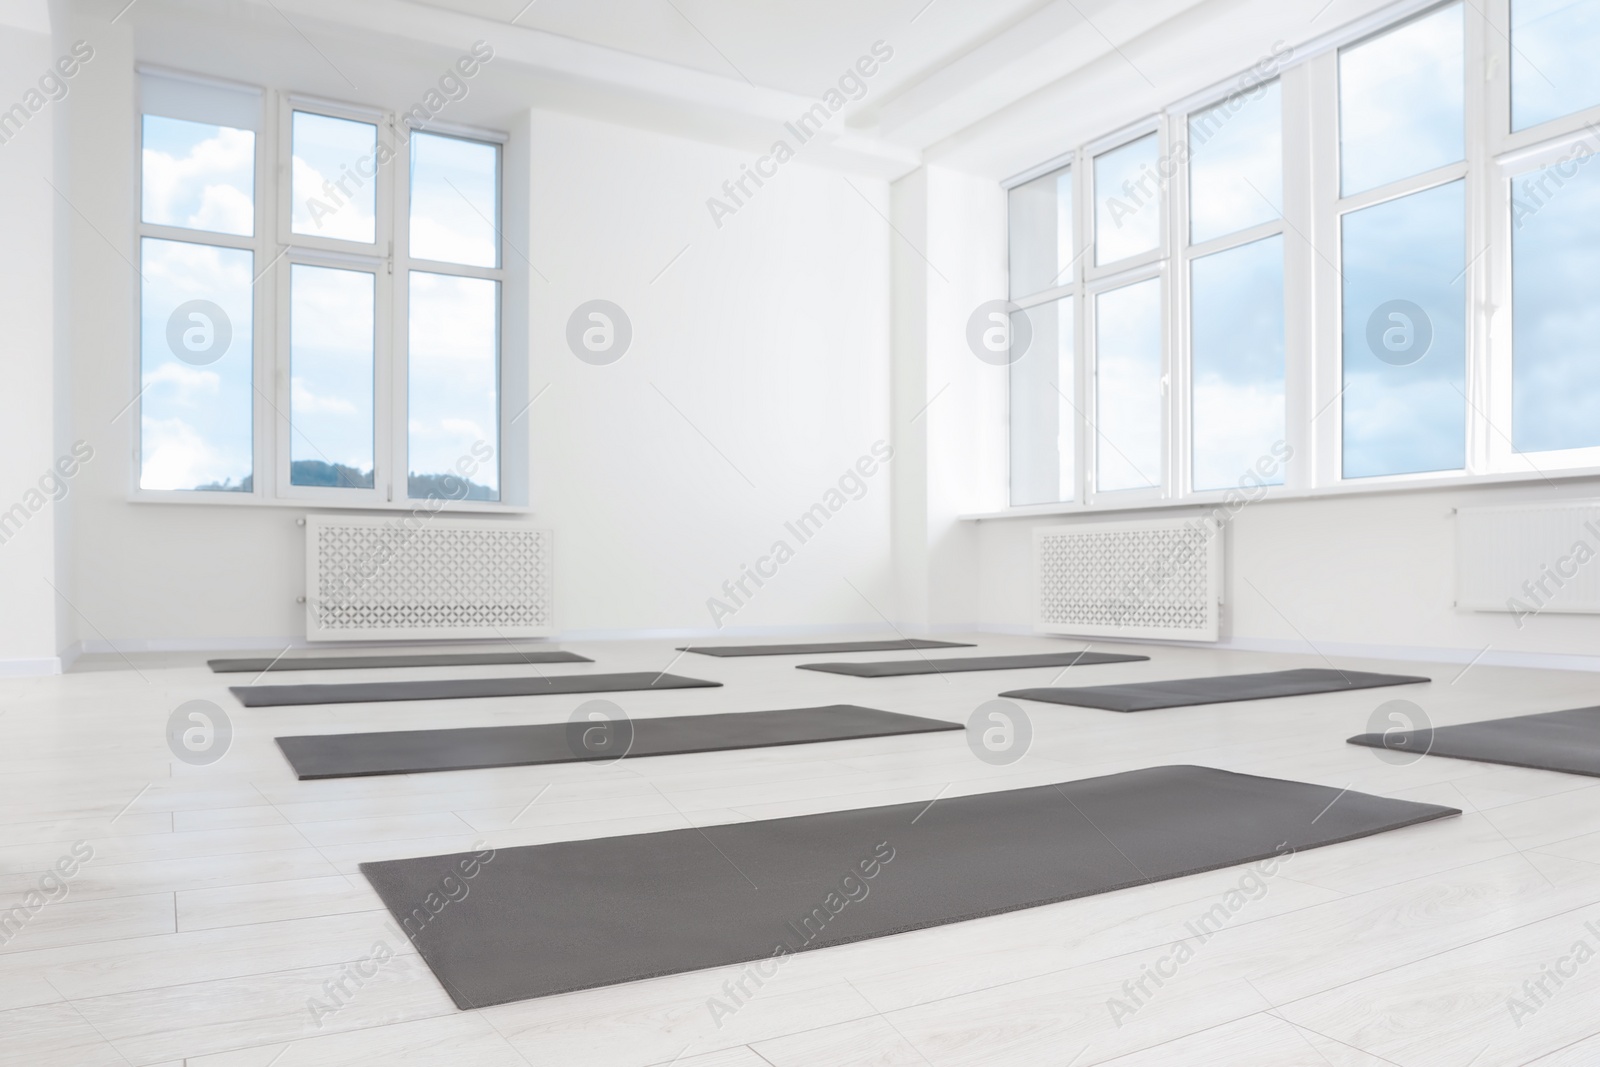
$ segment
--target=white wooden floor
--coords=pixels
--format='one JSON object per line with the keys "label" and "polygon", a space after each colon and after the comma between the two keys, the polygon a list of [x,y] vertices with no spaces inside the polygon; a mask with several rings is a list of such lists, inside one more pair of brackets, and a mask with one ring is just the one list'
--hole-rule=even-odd
{"label": "white wooden floor", "polygon": [[[0,1063],[292,1067],[366,1064],[807,1067],[818,1065],[1111,1065],[1573,1067],[1600,1061],[1600,780],[1432,758],[1401,766],[1345,743],[1386,700],[1411,699],[1439,724],[1600,704],[1600,676],[1344,659],[1338,666],[1431,674],[1433,685],[1130,715],[1026,703],[1035,737],[1028,756],[1006,768],[980,762],[957,733],[572,766],[298,783],[271,740],[278,734],[564,721],[582,696],[244,710],[225,691],[251,675],[210,675],[197,656],[102,657],[64,678],[0,681],[0,911],[19,905],[78,840],[93,848],[60,901],[39,908],[0,949]],[[742,968],[697,973],[459,1013],[357,873],[359,861],[467,850],[480,837],[497,847],[790,815],[1062,781],[1163,763],[1192,763],[1458,806],[1464,816],[1293,856],[1257,892],[1241,868],[797,956],[732,1016],[714,1020],[707,1004]],[[794,670],[795,658],[681,658],[665,642],[571,645],[597,663],[541,667],[548,674],[662,669],[727,683],[723,689],[611,695],[632,717],[853,703],[961,721],[1003,689],[1052,683],[1054,669],[873,680]],[[1088,684],[1324,665],[1319,658],[1144,647],[1152,662],[1072,669],[1061,684]],[[219,763],[199,768],[173,759],[164,732],[172,709],[194,698],[214,701],[232,717],[233,746]],[[1137,1009],[1115,1020],[1107,1002],[1189,938],[1192,957]],[[316,1020],[308,1003],[381,943],[396,954]],[[1225,929],[1200,944],[1187,926],[1243,884],[1252,890]],[[945,655],[1061,650],[1057,641],[985,636]],[[389,672],[388,677],[519,674],[514,666]],[[366,681],[373,671],[277,674],[277,682]]]}

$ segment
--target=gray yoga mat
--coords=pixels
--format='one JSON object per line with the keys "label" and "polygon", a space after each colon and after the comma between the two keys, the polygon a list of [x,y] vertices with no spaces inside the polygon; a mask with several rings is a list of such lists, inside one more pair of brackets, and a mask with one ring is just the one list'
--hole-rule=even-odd
{"label": "gray yoga mat", "polygon": [[1431,682],[1426,677],[1314,668],[1285,671],[1089,687],[1062,687],[1021,689],[1002,693],[1001,696],[1123,712],[1130,712],[1326,693]]}
{"label": "gray yoga mat", "polygon": [[256,707],[321,704],[593,693],[711,687],[720,687],[723,683],[654,672],[557,676],[427,680],[386,682],[229,687],[245,707]]}
{"label": "gray yoga mat", "polygon": [[1417,730],[1362,734],[1347,740],[1351,744],[1387,749],[1403,755],[1434,756],[1600,777],[1600,706]]}
{"label": "gray yoga mat", "polygon": [[780,819],[362,864],[361,869],[459,1008],[467,1009],[652,977],[755,961],[764,979],[772,977],[783,955],[1008,912],[1274,857],[1458,814],[1455,809],[1195,766],[1164,766],[1055,785],[962,796]]}
{"label": "gray yoga mat", "polygon": [[580,663],[594,662],[590,658],[570,652],[544,650],[527,652],[505,651],[486,653],[441,653],[359,656],[214,659],[207,662],[213,673],[267,672],[340,669],[380,669],[414,667]]}
{"label": "gray yoga mat", "polygon": [[736,657],[827,654],[850,652],[906,651],[919,649],[976,647],[969,643],[916,639],[896,640],[731,646],[686,646],[676,650],[718,657]]}
{"label": "gray yoga mat", "polygon": [[1073,652],[928,660],[924,659],[850,663],[826,663],[798,665],[800,669],[867,678],[927,675],[979,671],[1081,666],[1148,661],[1148,656],[1079,651]]}
{"label": "gray yoga mat", "polygon": [[965,729],[962,724],[847,705],[769,711],[631,719],[602,724],[587,722],[281,737],[276,741],[301,780],[590,761],[790,745]]}

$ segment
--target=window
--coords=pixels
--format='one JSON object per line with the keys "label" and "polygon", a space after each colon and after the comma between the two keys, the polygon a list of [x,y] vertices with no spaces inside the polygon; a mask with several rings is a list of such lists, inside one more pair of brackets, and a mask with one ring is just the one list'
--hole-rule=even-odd
{"label": "window", "polygon": [[1076,149],[1080,220],[1089,232],[1073,246],[1070,171],[1032,171],[1008,190],[1013,336],[1027,338],[1010,370],[1012,504],[1114,509],[1284,494],[1600,474],[1600,163],[1600,76],[1591,58],[1600,40],[1600,0],[1508,0],[1488,6],[1445,0],[1382,24],[1333,31],[1296,52],[1279,47],[1239,77]]}
{"label": "window", "polygon": [[291,160],[290,227],[292,234],[373,245],[377,238],[377,186],[370,171],[377,157],[377,124],[295,109],[291,119]]}
{"label": "window", "polygon": [[1199,491],[1232,489],[1248,481],[1249,474],[1268,484],[1283,484],[1281,469],[1264,477],[1258,471],[1264,457],[1276,456],[1286,438],[1284,237],[1277,235],[1194,259],[1191,266],[1192,486]]}
{"label": "window", "polygon": [[1072,171],[1069,166],[1009,190],[1010,246],[1010,294],[1014,300],[1071,283],[1074,260]]}
{"label": "window", "polygon": [[1600,105],[1600,68],[1594,61],[1600,49],[1600,0],[1511,0],[1511,129],[1519,131]]}
{"label": "window", "polygon": [[1344,49],[1339,57],[1341,188],[1346,197],[1464,159],[1465,40],[1463,6],[1456,2],[1360,44]]}
{"label": "window", "polygon": [[1095,303],[1096,388],[1094,433],[1097,461],[1097,490],[1110,492],[1161,487],[1162,482],[1163,422],[1161,379],[1162,343],[1161,331],[1162,311],[1160,278],[1151,279],[1100,293]]}
{"label": "window", "polygon": [[1344,306],[1343,311],[1343,461],[1346,478],[1461,469],[1465,461],[1465,303],[1463,282],[1466,264],[1464,183],[1459,181],[1346,214],[1343,221]]}
{"label": "window", "polygon": [[[1460,470],[1466,463],[1465,198],[1464,8],[1453,3],[1340,52],[1340,143],[1346,211],[1341,217],[1343,475],[1350,478]],[[1450,163],[1449,182],[1411,191]],[[1349,197],[1376,190],[1382,199]]]}
{"label": "window", "polygon": [[194,102],[185,83],[147,77],[147,108],[141,123],[140,276],[138,483],[142,489],[252,493],[255,480],[255,261],[258,94],[233,91],[206,95]]}
{"label": "window", "polygon": [[331,506],[410,506],[408,499],[501,501],[502,341],[502,145],[495,138],[439,129],[415,130],[386,111],[302,100],[278,92],[277,139],[261,138],[268,94],[178,75],[141,73],[141,198],[140,457],[138,490],[143,494],[324,503]]}
{"label": "window", "polygon": [[248,250],[146,237],[141,240],[140,271],[144,280],[141,301],[141,487],[152,489],[252,492],[253,479],[253,254]]}
{"label": "window", "polygon": [[1194,491],[1232,490],[1244,484],[1282,484],[1285,470],[1275,461],[1286,443],[1284,172],[1281,82],[1276,80],[1243,84],[1218,103],[1188,114],[1189,322],[1188,372],[1190,417],[1188,477]]}
{"label": "window", "polygon": [[1196,245],[1281,219],[1283,207],[1283,157],[1281,127],[1281,87],[1276,81],[1234,95],[1213,107],[1190,115],[1188,122],[1190,159],[1189,182],[1190,242]]}
{"label": "window", "polygon": [[1074,303],[1070,297],[1030,307],[1013,315],[1011,337],[1020,348],[1020,339],[1026,338],[1026,349],[1011,367],[1011,447],[1015,460],[1012,470],[1011,501],[1014,505],[1053,503],[1073,499],[1075,491],[1075,422]]}
{"label": "window", "polygon": [[294,263],[290,269],[290,472],[292,485],[372,489],[374,483],[374,429],[376,296],[377,280],[374,272]]}
{"label": "window", "polygon": [[1162,187],[1158,172],[1159,136],[1153,133],[1099,155],[1094,159],[1095,215],[1095,261],[1097,265],[1113,264],[1156,251],[1161,243]]}
{"label": "window", "polygon": [[1564,160],[1521,177],[1512,184],[1513,297],[1513,448],[1520,454],[1600,447],[1600,314],[1600,169],[1588,158],[1568,152]]}
{"label": "window", "polygon": [[1009,371],[1011,472],[1010,501],[1014,506],[1053,503],[1074,499],[1076,491],[1076,434],[1075,287],[1077,260],[1074,237],[1074,188],[1072,167],[1063,167],[1010,189],[1010,295],[1023,309],[1011,314]]}

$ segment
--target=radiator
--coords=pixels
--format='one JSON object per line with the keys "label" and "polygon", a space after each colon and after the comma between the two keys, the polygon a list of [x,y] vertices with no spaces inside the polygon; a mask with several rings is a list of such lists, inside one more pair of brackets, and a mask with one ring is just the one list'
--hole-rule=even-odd
{"label": "radiator", "polygon": [[1220,605],[1222,585],[1222,541],[1220,527],[1211,517],[1131,522],[1088,523],[1034,529],[1036,627],[1040,632],[1064,635],[1216,641],[1220,638]]}
{"label": "radiator", "polygon": [[550,532],[501,522],[457,520],[419,513],[395,518],[307,517],[306,637],[316,642],[397,639],[485,639],[549,636],[553,631],[551,612]]}
{"label": "radiator", "polygon": [[1456,604],[1462,610],[1524,614],[1533,612],[1600,613],[1600,502],[1576,502],[1564,504],[1462,508],[1456,512]]}

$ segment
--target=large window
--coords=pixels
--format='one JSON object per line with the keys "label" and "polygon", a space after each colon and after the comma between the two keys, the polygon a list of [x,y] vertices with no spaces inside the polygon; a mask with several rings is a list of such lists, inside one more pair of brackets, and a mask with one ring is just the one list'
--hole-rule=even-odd
{"label": "large window", "polygon": [[[1115,508],[1224,498],[1242,488],[1268,493],[1600,472],[1600,163],[1600,75],[1592,58],[1600,41],[1600,0],[1453,0],[1411,10],[1387,25],[1335,32],[1296,53],[1279,47],[1241,76],[1144,121],[1085,145],[1010,187],[1011,298],[1022,307],[1012,329],[1031,346],[1010,368],[1012,504]],[[1085,231],[1073,246],[1071,218]]]}
{"label": "large window", "polygon": [[412,126],[392,113],[148,72],[141,74],[139,493],[153,498],[284,500],[340,506],[411,506],[413,500],[500,501],[502,382],[502,144],[493,136]]}

